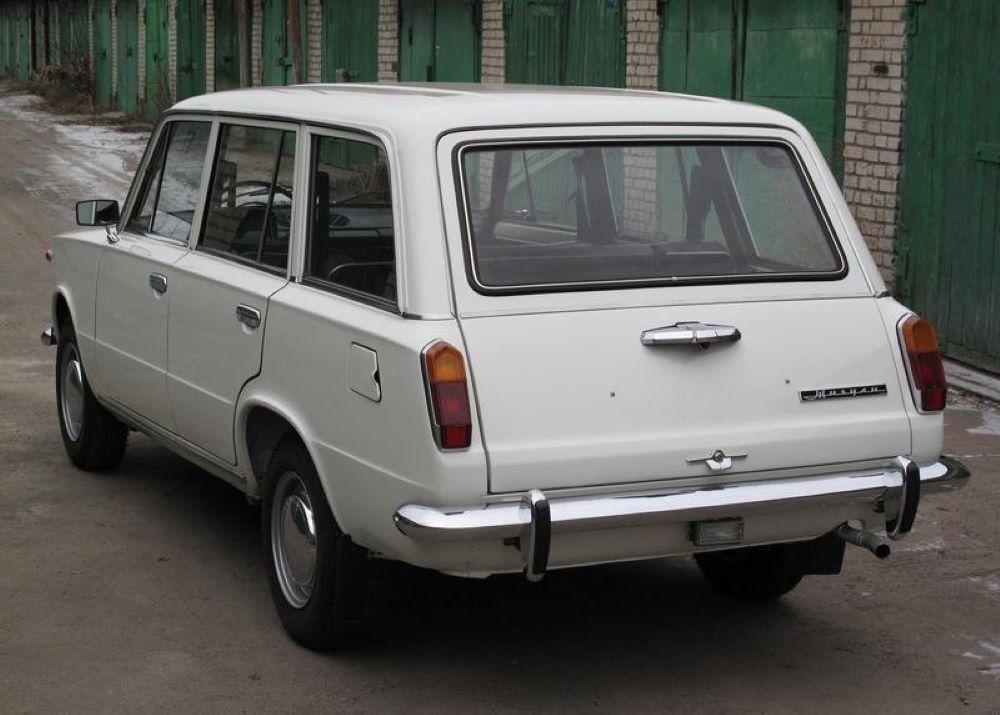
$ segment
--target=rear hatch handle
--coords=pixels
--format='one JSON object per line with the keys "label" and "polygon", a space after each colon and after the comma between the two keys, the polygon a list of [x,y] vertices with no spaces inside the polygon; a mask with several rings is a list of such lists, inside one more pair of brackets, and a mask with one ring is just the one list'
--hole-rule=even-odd
{"label": "rear hatch handle", "polygon": [[689,322],[679,322],[673,325],[642,331],[640,338],[643,345],[652,347],[676,345],[693,345],[706,348],[709,344],[739,341],[741,333],[737,327],[725,325],[707,324],[696,321]]}

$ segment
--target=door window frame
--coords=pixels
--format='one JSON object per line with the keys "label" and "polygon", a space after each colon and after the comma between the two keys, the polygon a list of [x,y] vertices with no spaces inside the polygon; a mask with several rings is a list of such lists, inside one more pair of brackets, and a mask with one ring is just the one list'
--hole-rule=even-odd
{"label": "door window frame", "polygon": [[[296,243],[303,242],[297,235],[299,225],[304,225],[300,216],[308,199],[299,195],[303,193],[299,168],[304,160],[302,124],[285,120],[271,120],[231,114],[214,114],[208,151],[211,161],[205,163],[202,180],[203,190],[199,198],[199,206],[195,214],[197,230],[192,229],[188,247],[192,251],[263,271],[292,280],[296,277],[295,265]],[[293,133],[296,143],[292,167],[293,185],[289,232],[289,250],[285,270],[202,246],[201,239],[204,232],[212,181],[221,148],[222,125],[226,125],[278,130]]]}
{"label": "door window frame", "polygon": [[[358,129],[347,129],[334,126],[308,123],[303,125],[304,130],[300,147],[306,154],[305,161],[296,167],[302,171],[295,177],[307,187],[302,204],[301,225],[306,229],[299,234],[294,261],[296,268],[296,282],[304,286],[336,295],[352,301],[401,315],[400,302],[405,290],[405,277],[401,268],[402,245],[401,178],[388,141],[378,134]],[[306,250],[309,244],[310,209],[314,178],[312,174],[313,148],[316,139],[321,137],[336,138],[373,145],[382,151],[385,157],[390,185],[390,193],[392,205],[394,266],[397,291],[395,302],[317,278],[305,275]]]}
{"label": "door window frame", "polygon": [[[156,128],[144,151],[143,157],[136,171],[116,228],[118,232],[168,243],[177,246],[186,246],[190,248],[192,239],[199,233],[204,204],[207,196],[206,180],[211,174],[211,164],[207,159],[213,155],[218,132],[218,124],[212,117],[200,114],[177,113],[163,118]],[[151,169],[156,169],[153,165],[160,143],[175,122],[200,122],[209,125],[209,134],[206,146],[206,155],[203,161],[200,183],[192,218],[192,222],[187,241],[165,236],[149,231],[137,233],[126,228],[131,220],[142,188]]]}

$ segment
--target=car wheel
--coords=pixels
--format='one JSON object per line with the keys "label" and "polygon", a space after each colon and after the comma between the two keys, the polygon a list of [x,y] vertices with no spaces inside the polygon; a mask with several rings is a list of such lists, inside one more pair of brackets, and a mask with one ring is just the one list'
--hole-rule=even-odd
{"label": "car wheel", "polygon": [[359,629],[363,607],[365,550],[355,545],[341,531],[334,518],[313,463],[300,440],[286,437],[275,451],[265,477],[262,507],[262,532],[265,557],[269,566],[270,590],[282,624],[296,642],[313,650],[326,650],[341,642],[346,634]]}
{"label": "car wheel", "polygon": [[72,462],[78,467],[87,471],[102,471],[112,469],[119,464],[124,455],[128,434],[128,428],[98,403],[89,386],[72,323],[68,321],[60,326],[56,360],[56,400],[61,434],[65,449]]}
{"label": "car wheel", "polygon": [[804,574],[804,565],[796,544],[779,544],[739,549],[695,554],[695,559],[701,571],[712,585],[721,591],[742,600],[759,601],[775,599],[787,593],[797,586]]}

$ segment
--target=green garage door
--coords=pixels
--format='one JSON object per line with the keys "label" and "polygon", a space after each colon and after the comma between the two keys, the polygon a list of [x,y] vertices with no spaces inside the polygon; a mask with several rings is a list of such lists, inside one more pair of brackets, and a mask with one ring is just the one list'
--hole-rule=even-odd
{"label": "green garage door", "polygon": [[480,44],[479,5],[465,0],[400,0],[400,51],[399,76],[401,81],[475,82],[480,78]]}
{"label": "green garage door", "polygon": [[626,49],[625,0],[509,0],[505,6],[506,36],[506,80],[512,83],[543,84],[565,84],[581,86],[624,86]]}
{"label": "green garage door", "polygon": [[242,0],[214,0],[215,24],[214,53],[214,85],[216,91],[234,89],[240,86],[241,57],[240,52],[240,16],[238,4]]}
{"label": "green garage door", "polygon": [[176,9],[176,101],[205,92],[205,27],[204,0],[177,0]]}
{"label": "green garage door", "polygon": [[377,80],[378,68],[377,64],[378,0],[323,0],[322,55],[321,80],[327,82],[373,82]]}
{"label": "green garage door", "polygon": [[116,102],[118,109],[127,114],[135,114],[138,110],[138,53],[137,49],[138,37],[137,7],[136,0],[117,0],[116,9],[117,59],[117,75]]}
{"label": "green garage door", "polygon": [[93,63],[94,85],[94,100],[97,105],[104,107],[110,107],[112,102],[111,59],[112,34],[111,29],[111,0],[94,0],[93,13],[94,52]]}
{"label": "green garage door", "polygon": [[661,34],[660,89],[733,98],[773,107],[796,117],[810,130],[836,174],[840,175],[842,165],[843,103],[846,86],[846,0],[671,0],[665,6]]}
{"label": "green garage door", "polygon": [[507,2],[505,6],[506,41],[506,80],[511,83],[530,84],[561,84],[566,10],[565,0],[522,0],[518,2]]}
{"label": "green garage door", "polygon": [[169,67],[168,10],[166,2],[146,2],[145,7],[145,83],[144,114],[149,119],[155,121],[162,110],[169,106]]}
{"label": "green garage door", "polygon": [[1000,127],[1000,75],[997,71],[997,39],[1000,34],[1000,3],[995,0],[934,0],[912,6],[909,43],[908,92],[904,133],[903,170],[895,287],[902,300],[936,324],[946,353],[983,368],[1000,372]]}

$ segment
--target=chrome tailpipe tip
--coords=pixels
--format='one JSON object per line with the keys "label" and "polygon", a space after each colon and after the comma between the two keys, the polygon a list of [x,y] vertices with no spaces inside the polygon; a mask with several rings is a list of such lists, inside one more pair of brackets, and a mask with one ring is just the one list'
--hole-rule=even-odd
{"label": "chrome tailpipe tip", "polygon": [[880,559],[886,559],[891,553],[891,547],[887,541],[874,533],[857,529],[852,527],[845,523],[839,526],[834,533],[846,543],[858,546],[868,550]]}
{"label": "chrome tailpipe tip", "polygon": [[41,333],[40,338],[42,344],[48,346],[55,346],[57,343],[57,339],[53,327],[50,326]]}

